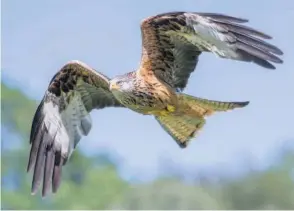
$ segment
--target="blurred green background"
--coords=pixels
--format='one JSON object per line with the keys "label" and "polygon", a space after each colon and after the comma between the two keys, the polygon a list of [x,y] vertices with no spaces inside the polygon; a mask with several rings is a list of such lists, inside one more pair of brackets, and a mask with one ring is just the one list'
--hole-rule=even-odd
{"label": "blurred green background", "polygon": [[[30,99],[19,90],[11,88],[2,82],[1,86],[2,116],[1,124],[2,128],[1,140],[2,148],[1,160],[2,164],[1,175],[2,175],[1,202],[2,209],[294,209],[294,185],[293,181],[294,175],[294,156],[293,151],[287,150],[288,147],[276,149],[276,153],[274,161],[264,169],[254,170],[254,162],[245,159],[242,165],[246,173],[239,177],[232,178],[226,174],[226,169],[215,172],[205,172],[197,171],[197,173],[187,172],[182,168],[162,162],[166,173],[151,181],[140,182],[126,181],[119,174],[120,161],[107,154],[100,154],[94,157],[87,157],[77,150],[73,155],[63,172],[63,181],[57,194],[42,199],[39,193],[35,196],[30,196],[30,187],[32,175],[26,173],[26,168],[29,149],[29,142],[28,138],[31,122],[37,103]],[[289,143],[294,141],[289,139]]]}

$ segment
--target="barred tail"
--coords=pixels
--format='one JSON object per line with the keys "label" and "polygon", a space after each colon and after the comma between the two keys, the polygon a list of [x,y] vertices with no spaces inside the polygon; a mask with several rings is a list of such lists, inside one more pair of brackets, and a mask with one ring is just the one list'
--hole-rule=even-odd
{"label": "barred tail", "polygon": [[242,102],[228,102],[214,101],[195,97],[180,93],[178,95],[179,103],[179,107],[177,113],[166,116],[156,116],[155,118],[166,132],[172,137],[181,148],[185,148],[189,143],[191,139],[195,137],[198,132],[202,129],[206,122],[205,117],[208,116],[217,111],[228,111],[237,108],[241,108],[246,106],[250,103],[248,101]]}

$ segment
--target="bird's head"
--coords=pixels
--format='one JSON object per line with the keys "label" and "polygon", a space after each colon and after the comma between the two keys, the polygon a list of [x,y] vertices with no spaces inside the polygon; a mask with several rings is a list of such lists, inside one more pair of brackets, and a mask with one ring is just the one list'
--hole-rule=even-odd
{"label": "bird's head", "polygon": [[128,77],[125,75],[121,76],[118,76],[110,80],[109,87],[110,90],[115,93],[119,92],[122,93],[127,93],[132,92],[134,84],[134,82],[132,78]]}

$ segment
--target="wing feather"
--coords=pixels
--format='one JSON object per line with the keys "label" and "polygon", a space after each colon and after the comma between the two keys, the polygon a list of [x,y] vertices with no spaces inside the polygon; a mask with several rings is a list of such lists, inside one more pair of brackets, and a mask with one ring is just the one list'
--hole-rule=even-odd
{"label": "wing feather", "polygon": [[251,27],[241,24],[248,22],[248,20],[221,14],[211,13],[169,12],[150,17],[142,21],[141,25],[142,41],[143,47],[142,52],[141,65],[138,71],[142,76],[147,75],[154,74],[160,79],[176,89],[183,90],[187,83],[191,73],[193,72],[197,64],[199,55],[203,52],[211,52],[219,57],[242,61],[251,62],[266,68],[275,69],[274,65],[269,62],[284,63],[277,55],[281,55],[284,53],[279,48],[263,40],[264,39],[272,39],[272,37]]}
{"label": "wing feather", "polygon": [[194,14],[202,15],[200,16],[211,18],[216,19],[220,21],[223,20],[221,21],[226,21],[240,23],[244,23],[249,21],[246,19],[235,17],[223,14],[210,13],[198,12]]}
{"label": "wing feather", "polygon": [[45,94],[35,113],[32,124],[30,138],[31,147],[27,170],[28,171],[33,169],[32,194],[36,193],[43,179],[43,184],[42,195],[46,196],[50,190],[51,186],[53,193],[57,191],[61,181],[62,166],[65,165],[71,154],[82,137],[88,135],[91,129],[92,124],[90,114],[93,109],[101,109],[107,107],[124,107],[115,98],[109,90],[109,79],[105,76],[79,61],[71,61],[62,67],[55,75],[51,81]]}

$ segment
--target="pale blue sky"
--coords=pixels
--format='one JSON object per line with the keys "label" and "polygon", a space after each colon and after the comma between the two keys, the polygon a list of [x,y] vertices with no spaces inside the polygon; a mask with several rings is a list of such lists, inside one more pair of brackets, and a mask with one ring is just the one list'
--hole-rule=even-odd
{"label": "pale blue sky", "polygon": [[89,0],[85,1],[69,0],[34,1],[2,0],[2,61],[3,79],[9,81],[14,87],[18,87],[31,97],[40,101],[52,77],[60,67],[69,60],[78,59],[111,77],[136,69],[139,64],[141,53],[141,37],[139,24],[143,18],[159,13],[180,10],[184,11],[217,12],[250,19],[249,25],[274,36],[272,43],[280,47],[284,52],[284,65],[277,65],[277,70],[271,71],[252,64],[220,59],[211,54],[202,55],[199,63],[189,82],[186,92],[192,95],[217,100],[250,100],[251,104],[245,108],[226,113],[221,113],[209,118],[205,127],[197,138],[184,150],[180,149],[152,117],[142,116],[126,109],[106,109],[92,112],[93,126],[91,133],[80,142],[79,148],[90,154],[107,150],[122,157],[122,171],[125,177],[130,178],[136,176],[152,177],[161,171],[159,159],[167,159],[178,165],[196,171],[200,168],[222,168],[230,165],[232,172],[242,168],[239,164],[245,156],[258,165],[266,165],[272,158],[272,154],[276,148],[283,145],[285,141],[294,137],[293,121],[294,117],[294,62],[293,43],[294,31],[293,25],[294,15],[294,2],[289,0],[238,1],[234,0],[214,1],[183,0],[179,1],[166,0],[159,1],[151,0],[145,1],[127,0],[121,1],[109,0],[105,1]]}

